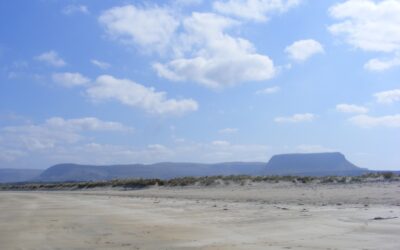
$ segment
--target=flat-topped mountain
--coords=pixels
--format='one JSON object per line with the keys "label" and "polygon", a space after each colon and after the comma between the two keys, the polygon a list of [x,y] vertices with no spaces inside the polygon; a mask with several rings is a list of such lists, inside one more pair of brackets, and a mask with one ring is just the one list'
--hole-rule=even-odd
{"label": "flat-topped mountain", "polygon": [[285,154],[273,156],[268,163],[258,162],[231,162],[211,164],[191,163],[178,163],[168,162],[152,164],[107,165],[102,166],[90,165],[68,164],[59,164],[51,167],[45,170],[39,175],[40,172],[27,172],[23,175],[24,170],[18,171],[20,176],[16,175],[14,177],[2,180],[1,175],[6,176],[0,170],[0,182],[21,181],[46,181],[50,182],[69,181],[89,181],[134,178],[150,178],[169,179],[177,177],[192,176],[196,177],[200,176],[231,175],[306,175],[313,176],[336,175],[360,175],[370,170],[357,167],[346,159],[344,155],[340,153],[313,153],[309,154]]}
{"label": "flat-topped mountain", "polygon": [[266,167],[266,172],[269,174],[280,174],[278,175],[287,174],[310,175],[357,175],[367,171],[367,169],[359,168],[347,160],[343,154],[336,152],[331,153],[318,153],[296,154],[286,154],[276,155],[271,158]]}

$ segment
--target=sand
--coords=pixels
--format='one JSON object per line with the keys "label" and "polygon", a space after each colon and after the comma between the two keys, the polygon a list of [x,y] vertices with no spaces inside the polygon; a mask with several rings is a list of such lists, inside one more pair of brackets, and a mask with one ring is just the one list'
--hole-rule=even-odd
{"label": "sand", "polygon": [[86,191],[40,192],[0,192],[0,249],[8,250],[85,249],[262,249],[393,249],[400,250],[400,183],[382,183],[335,185],[296,185],[287,183],[234,186],[171,188],[156,187],[142,190],[124,191],[99,189]]}

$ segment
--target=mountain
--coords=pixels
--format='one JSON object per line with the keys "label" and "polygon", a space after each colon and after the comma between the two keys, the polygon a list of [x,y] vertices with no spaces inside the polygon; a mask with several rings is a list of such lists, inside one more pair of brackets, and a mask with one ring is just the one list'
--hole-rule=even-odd
{"label": "mountain", "polygon": [[346,159],[344,155],[337,152],[331,153],[319,153],[297,154],[286,154],[276,155],[271,158],[266,167],[266,174],[272,174],[283,175],[287,174],[296,175],[310,175],[314,176],[329,175],[359,175],[369,171],[366,169],[357,167]]}
{"label": "mountain", "polygon": [[211,164],[187,163],[178,163],[166,162],[164,163],[159,163],[146,165],[144,164],[120,165],[97,166],[93,165],[63,164],[59,164],[51,167],[44,171],[36,180],[39,181],[79,181],[102,180],[107,180],[121,178],[153,178],[168,179],[177,177],[192,176],[230,175],[239,175],[243,174],[250,175],[258,175],[262,174],[265,168],[265,163],[255,162],[250,162],[246,163],[242,162],[234,162]]}
{"label": "mountain", "polygon": [[[309,154],[285,154],[273,156],[268,163],[256,162],[232,162],[212,164],[188,163],[179,163],[167,162],[152,164],[108,165],[103,166],[71,164],[72,163],[54,165],[41,173],[28,170],[15,170],[14,178],[8,177],[0,172],[0,182],[9,181],[24,181],[29,180],[50,182],[69,181],[91,181],[117,179],[138,178],[153,178],[168,179],[177,177],[192,176],[235,175],[306,175],[313,176],[336,175],[359,175],[369,171],[369,170],[357,167],[346,159],[344,155],[340,153],[313,153]],[[15,174],[19,171],[19,177]]]}
{"label": "mountain", "polygon": [[0,169],[0,183],[1,183],[22,182],[31,180],[38,177],[43,171],[44,170],[32,169]]}

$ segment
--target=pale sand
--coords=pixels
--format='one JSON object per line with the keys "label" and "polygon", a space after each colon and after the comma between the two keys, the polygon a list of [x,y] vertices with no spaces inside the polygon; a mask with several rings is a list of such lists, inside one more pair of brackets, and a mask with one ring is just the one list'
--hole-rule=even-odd
{"label": "pale sand", "polygon": [[[154,188],[132,191],[103,190],[59,192],[0,192],[0,250],[94,249],[280,249],[400,249],[400,183],[357,185],[319,185],[267,184],[247,186],[222,186],[210,188]],[[385,218],[381,220],[374,220],[375,216]]]}

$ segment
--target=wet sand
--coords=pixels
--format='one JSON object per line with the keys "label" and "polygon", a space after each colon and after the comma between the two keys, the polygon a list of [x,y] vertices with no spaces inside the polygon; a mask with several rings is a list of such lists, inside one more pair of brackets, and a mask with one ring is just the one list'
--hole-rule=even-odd
{"label": "wet sand", "polygon": [[261,249],[371,249],[400,249],[400,183],[381,183],[338,185],[318,185],[268,184],[237,186],[170,188],[158,187],[132,191],[102,190],[50,192],[0,192],[0,248],[5,250],[90,249]]}

